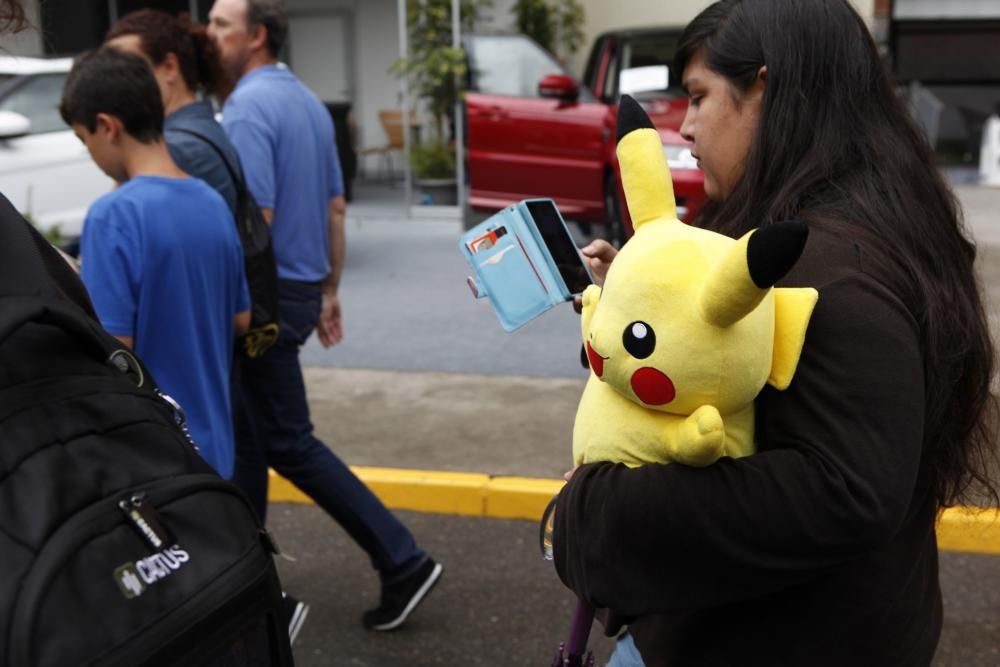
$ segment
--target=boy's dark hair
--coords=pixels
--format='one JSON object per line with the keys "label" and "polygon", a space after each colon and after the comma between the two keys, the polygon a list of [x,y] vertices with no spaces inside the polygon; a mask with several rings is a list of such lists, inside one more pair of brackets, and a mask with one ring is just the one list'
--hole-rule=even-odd
{"label": "boy's dark hair", "polygon": [[151,143],[160,139],[163,133],[164,113],[160,91],[149,65],[142,57],[109,47],[103,47],[79,56],[67,78],[60,107],[60,114],[67,124],[81,124],[91,132],[95,132],[97,114],[104,113],[120,118],[128,135],[143,143]]}

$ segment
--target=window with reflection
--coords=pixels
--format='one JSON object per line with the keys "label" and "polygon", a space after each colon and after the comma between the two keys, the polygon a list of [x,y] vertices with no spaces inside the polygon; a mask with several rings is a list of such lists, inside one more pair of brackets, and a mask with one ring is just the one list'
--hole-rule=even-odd
{"label": "window with reflection", "polygon": [[653,66],[667,66],[669,70],[669,88],[666,92],[668,96],[674,96],[679,97],[684,95],[683,91],[680,86],[680,77],[674,66],[674,61],[679,34],[655,34],[634,36],[624,43],[621,50],[621,63],[620,70]]}
{"label": "window with reflection", "polygon": [[0,101],[0,111],[12,111],[27,117],[31,121],[30,134],[40,134],[64,130],[68,129],[61,117],[58,109],[66,76],[65,72],[33,76]]}
{"label": "window with reflection", "polygon": [[495,95],[523,97],[538,97],[538,84],[544,76],[552,74],[563,74],[565,69],[549,54],[527,38],[512,36],[489,36],[477,35],[471,39],[472,87],[478,92]]}

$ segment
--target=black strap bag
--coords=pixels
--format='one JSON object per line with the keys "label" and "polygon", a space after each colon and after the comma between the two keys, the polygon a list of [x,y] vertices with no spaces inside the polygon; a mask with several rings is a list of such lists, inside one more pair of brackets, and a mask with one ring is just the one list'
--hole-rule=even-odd
{"label": "black strap bag", "polygon": [[90,304],[76,276],[4,198],[0,199],[0,664],[24,667],[67,665],[290,665],[292,660],[271,542],[242,492],[221,478],[202,460],[184,427],[181,408],[159,391],[144,366],[88,314]]}
{"label": "black strap bag", "polygon": [[171,132],[182,132],[200,139],[216,152],[227,169],[237,194],[235,218],[243,250],[246,276],[252,305],[250,330],[240,340],[238,349],[248,357],[254,358],[262,355],[278,339],[280,315],[277,265],[272,242],[270,227],[248,189],[242,171],[237,172],[221,148],[206,135],[187,128],[171,128]]}

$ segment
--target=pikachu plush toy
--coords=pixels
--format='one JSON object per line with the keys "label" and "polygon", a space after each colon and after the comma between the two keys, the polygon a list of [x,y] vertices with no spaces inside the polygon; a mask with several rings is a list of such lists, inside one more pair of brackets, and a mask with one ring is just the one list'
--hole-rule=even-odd
{"label": "pikachu plush toy", "polygon": [[638,102],[624,95],[619,106],[617,151],[624,190],[635,233],[615,257],[602,288],[592,285],[583,294],[582,331],[591,373],[579,405],[574,428],[573,462],[613,461],[635,466],[650,463],[677,462],[694,466],[707,466],[723,456],[740,457],[754,452],[754,399],[767,383],[782,391],[792,382],[818,292],[811,288],[773,288],[799,258],[809,233],[802,222],[780,222],[752,231],[738,240],[685,224],[677,219],[670,175],[660,137]]}

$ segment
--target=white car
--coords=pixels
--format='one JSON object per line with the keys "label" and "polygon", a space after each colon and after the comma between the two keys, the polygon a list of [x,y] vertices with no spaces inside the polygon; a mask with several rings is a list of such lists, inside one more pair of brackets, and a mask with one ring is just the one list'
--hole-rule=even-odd
{"label": "white car", "polygon": [[72,66],[72,59],[46,59],[0,56],[0,191],[21,212],[41,230],[66,238],[79,237],[87,209],[98,197],[112,189],[113,183],[92,161],[84,145],[61,119],[58,108],[66,78]]}

